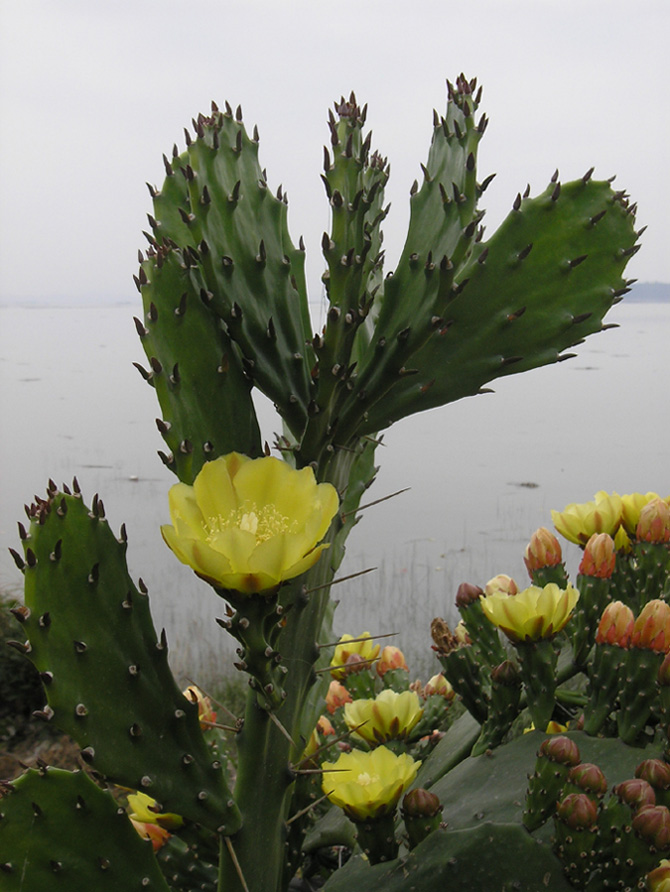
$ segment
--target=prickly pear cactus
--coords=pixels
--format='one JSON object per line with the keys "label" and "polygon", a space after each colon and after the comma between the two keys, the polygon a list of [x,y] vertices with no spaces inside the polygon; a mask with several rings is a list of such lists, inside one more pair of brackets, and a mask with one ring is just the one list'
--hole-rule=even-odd
{"label": "prickly pear cactus", "polygon": [[[633,205],[589,171],[579,181],[561,184],[556,173],[542,195],[519,194],[500,229],[485,240],[479,202],[493,176],[479,178],[476,154],[488,120],[478,113],[482,90],[462,75],[450,86],[445,116],[435,113],[433,137],[421,184],[412,185],[408,237],[396,270],[384,276],[383,228],[388,164],[365,132],[366,114],[353,93],[331,110],[323,179],[333,221],[321,241],[327,307],[323,329],[315,334],[309,317],[302,238],[296,247],[288,232],[286,192],[271,191],[259,158],[259,139],[227,103],[193,120],[183,152],[174,147],[161,188],[149,186],[153,206],[136,282],[143,308],[135,323],[149,366],[135,365],[159,398],[158,427],[167,447],[159,455],[180,481],[184,511],[194,510],[190,494],[204,464],[234,451],[256,459],[271,450],[261,437],[253,401],[255,388],[273,402],[284,424],[273,445],[287,463],[335,486],[341,503],[322,542],[328,546],[312,569],[270,593],[252,592],[257,611],[232,589],[221,625],[242,645],[237,669],[253,677],[248,648],[276,680],[277,697],[262,699],[252,690],[236,730],[234,789],[229,790],[218,756],[201,731],[197,706],[181,694],[168,666],[165,634],[155,635],[145,584],[131,581],[125,564],[126,536],[111,533],[99,497],[87,508],[79,491],[53,485],[29,510],[30,529],[20,526],[23,554],[12,552],[25,577],[25,606],[14,611],[28,639],[17,644],[41,673],[48,702],[40,714],[76,739],[95,779],[146,793],[153,801],[151,816],[167,812],[183,821],[156,861],[104,793],[82,774],[47,772],[24,776],[2,803],[0,865],[11,889],[191,889],[191,882],[229,892],[283,892],[300,872],[333,873],[332,846],[354,847],[354,833],[327,813],[315,826],[319,768],[306,750],[324,702],[334,606],[329,591],[361,509],[361,497],[376,475],[377,435],[397,419],[480,392],[497,377],[568,358],[566,351],[605,326],[602,317],[629,288],[622,270],[637,249]],[[528,686],[480,611],[478,597],[462,609],[476,645],[442,655],[469,714],[456,721],[422,766],[416,783],[441,794],[447,825],[373,868],[357,856],[328,880],[327,888],[443,889],[444,885],[573,889],[548,838],[549,806],[531,836],[522,821],[526,773],[532,772],[536,740],[500,745],[527,704]],[[233,534],[257,535],[255,505],[244,505]],[[227,539],[229,518],[213,515],[219,523],[204,539]],[[578,651],[582,671],[594,633],[589,622]],[[644,728],[648,711],[632,725],[630,739]],[[633,589],[639,581],[634,568],[627,577]]]}

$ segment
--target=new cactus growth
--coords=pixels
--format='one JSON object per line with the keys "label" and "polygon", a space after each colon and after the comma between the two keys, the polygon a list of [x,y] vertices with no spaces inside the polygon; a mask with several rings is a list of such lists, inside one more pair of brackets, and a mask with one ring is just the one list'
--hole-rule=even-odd
{"label": "new cactus growth", "polygon": [[[49,485],[19,528],[24,553],[12,552],[25,578],[25,606],[14,610],[27,640],[13,643],[38,667],[48,700],[40,714],[77,740],[86,772],[30,771],[9,789],[0,809],[0,868],[7,890],[215,889],[219,892],[281,892],[319,872],[329,890],[469,887],[584,888],[612,875],[614,857],[632,858],[631,879],[644,876],[667,844],[668,809],[650,802],[634,815],[616,796],[598,811],[600,770],[612,784],[631,779],[638,761],[666,792],[663,770],[653,764],[667,749],[667,682],[660,630],[641,620],[635,641],[612,641],[597,623],[609,597],[640,616],[649,598],[668,598],[668,527],[666,506],[656,496],[597,498],[591,507],[570,506],[558,523],[581,546],[595,533],[616,534],[616,567],[606,578],[591,561],[571,588],[555,538],[545,530],[526,551],[532,588],[484,599],[478,586],[461,586],[457,602],[465,623],[453,632],[439,619],[431,631],[447,680],[411,687],[403,654],[389,647],[375,671],[380,646],[368,633],[333,644],[331,588],[365,492],[374,479],[378,433],[403,417],[481,392],[496,378],[568,358],[570,348],[604,328],[604,314],[628,291],[624,265],[638,249],[634,205],[590,170],[578,181],[561,184],[557,173],[537,197],[520,191],[500,229],[485,239],[480,201],[493,176],[480,177],[476,155],[488,121],[479,111],[482,89],[462,75],[449,87],[445,116],[435,113],[432,141],[421,181],[410,188],[410,230],[396,269],[385,275],[382,228],[389,167],[365,130],[367,111],[351,93],[330,111],[323,178],[332,224],[321,240],[327,308],[323,329],[315,335],[308,311],[304,244],[288,235],[286,192],[272,189],[259,160],[259,136],[228,103],[194,119],[183,149],[164,157],[166,177],[160,187],[149,186],[153,204],[136,283],[143,305],[135,323],[147,361],[137,368],[159,398],[163,461],[176,475],[164,537],[174,553],[223,599],[220,627],[238,643],[237,668],[250,682],[244,717],[234,726],[234,782],[222,770],[217,722],[199,717],[197,700],[182,694],[168,667],[166,637],[155,633],[145,584],[131,580],[125,564],[126,536],[112,533],[98,495],[88,507],[77,487]],[[272,400],[284,424],[271,457],[254,412],[254,390]],[[124,787],[141,813],[144,843],[104,785]],[[584,710],[586,732],[612,734],[603,741],[580,730],[542,743],[549,720],[578,722]],[[602,836],[603,821],[616,831],[634,826],[635,842],[620,852]],[[320,739],[314,727],[327,707],[337,732]],[[627,691],[641,679],[647,690],[643,705],[634,709]],[[556,851],[546,844],[546,824],[556,812]],[[455,691],[468,711],[449,726]],[[579,596],[577,643],[570,647],[571,615]],[[593,764],[566,779],[579,754]],[[539,731],[517,736],[529,712]],[[396,811],[402,805],[410,838],[404,838]],[[337,689],[326,694],[330,658]],[[348,700],[347,726],[337,712]],[[513,639],[506,647],[496,625]]]}

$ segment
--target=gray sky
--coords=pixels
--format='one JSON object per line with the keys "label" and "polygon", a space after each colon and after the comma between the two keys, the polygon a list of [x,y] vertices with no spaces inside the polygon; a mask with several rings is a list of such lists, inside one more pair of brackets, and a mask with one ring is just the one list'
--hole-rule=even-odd
{"label": "gray sky", "polygon": [[668,242],[670,194],[667,172],[670,3],[661,0],[489,0],[336,0],[235,0],[0,0],[0,300],[121,300],[134,297],[133,275],[151,201],[144,182],[162,182],[162,153],[184,144],[183,127],[213,100],[242,105],[247,126],[259,125],[261,161],[274,188],[282,183],[289,196],[289,223],[294,241],[305,235],[312,300],[319,298],[320,237],[328,225],[328,209],[320,179],[327,107],[344,92],[355,89],[360,102],[368,102],[374,147],[389,158],[392,173],[386,195],[393,205],[384,229],[389,270],[400,252],[408,219],[408,191],[428,152],[434,106],[443,114],[446,99],[445,78],[477,76],[484,89],[482,107],[491,120],[478,155],[480,179],[494,170],[498,175],[484,197],[488,236],[508,211],[515,196],[529,181],[533,195],[543,190],[557,166],[563,181],[578,177],[595,164],[597,179],[611,177],[639,203],[638,223],[649,227],[628,272],[643,281],[670,281]]}

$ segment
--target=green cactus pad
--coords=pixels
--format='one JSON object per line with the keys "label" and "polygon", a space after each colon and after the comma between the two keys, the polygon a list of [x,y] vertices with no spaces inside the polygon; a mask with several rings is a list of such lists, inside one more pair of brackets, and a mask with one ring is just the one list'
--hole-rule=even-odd
{"label": "green cactus pad", "polygon": [[389,863],[372,866],[360,857],[354,857],[325,884],[325,892],[347,892],[352,889],[362,892],[382,889],[386,892],[406,892],[411,889],[427,892],[443,892],[448,889],[512,891],[517,889],[534,890],[550,889],[554,892],[570,892],[573,887],[564,879],[562,866],[550,849],[535,840],[521,827],[513,824],[493,824],[486,821],[475,828],[460,831],[438,830],[429,836],[406,856]]}
{"label": "green cactus pad", "polygon": [[118,808],[112,796],[102,790],[83,773],[50,768],[29,771],[13,783],[0,804],[0,887],[6,892],[112,892],[168,892],[168,887],[153,855],[151,843],[141,840],[123,810]]}
{"label": "green cactus pad", "polygon": [[459,286],[440,314],[442,323],[410,360],[418,374],[398,378],[392,387],[369,411],[361,432],[382,430],[398,418],[478,393],[484,384],[499,377],[561,360],[561,353],[602,328],[602,318],[627,287],[620,275],[635,249],[634,215],[622,193],[614,193],[608,182],[596,182],[587,177],[564,185],[552,181],[544,193],[534,198],[519,196],[512,211],[489,241],[480,241],[454,277]]}
{"label": "green cactus pad", "polygon": [[91,767],[114,783],[147,793],[161,804],[161,808],[227,834],[239,828],[239,814],[226,785],[220,765],[212,758],[199,727],[197,707],[181,694],[168,667],[166,637],[157,638],[151,618],[145,586],[135,587],[127,572],[125,534],[119,541],[109,529],[101,502],[96,497],[90,510],[78,495],[61,494],[54,487],[48,490],[48,499],[33,506],[30,532],[23,541],[25,552],[25,603],[30,612],[23,624],[29,640],[28,655],[41,673],[49,701],[44,713],[82,746],[82,756]]}
{"label": "green cactus pad", "polygon": [[164,245],[156,249],[143,268],[147,271],[141,289],[144,307],[144,323],[136,319],[136,326],[149,362],[148,380],[155,388],[162,412],[157,424],[169,450],[167,455],[160,454],[166,464],[184,483],[191,484],[205,461],[235,451],[254,457],[262,455],[260,434],[251,395],[251,385],[243,373],[236,348],[221,326],[221,322],[202,301],[182,252]]}
{"label": "green cactus pad", "polygon": [[[237,345],[244,372],[279,408],[290,429],[298,435],[304,427],[310,395],[310,370],[314,364],[304,274],[304,250],[293,246],[287,229],[287,201],[280,187],[276,196],[270,193],[266,177],[258,162],[258,137],[248,138],[239,109],[234,117],[228,105],[223,113],[213,104],[211,115],[194,120],[195,138],[188,135],[186,151],[165,160],[167,177],[160,191],[152,189],[155,214],[149,219],[153,232],[149,235],[154,252],[171,245],[180,249],[184,265],[190,269],[194,288]],[[143,265],[144,276],[151,281],[154,258]],[[193,350],[199,348],[198,342],[190,341]],[[137,281],[142,291],[143,275]],[[202,411],[211,411],[211,406],[205,405]]]}

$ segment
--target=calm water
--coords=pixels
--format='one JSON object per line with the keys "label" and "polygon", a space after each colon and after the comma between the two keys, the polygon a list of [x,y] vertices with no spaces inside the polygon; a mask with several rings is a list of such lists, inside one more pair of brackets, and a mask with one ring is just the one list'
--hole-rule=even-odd
{"label": "calm water", "polygon": [[[350,540],[342,575],[372,566],[376,572],[334,589],[341,601],[336,616],[336,632],[401,632],[396,641],[405,650],[416,673],[437,671],[429,649],[429,623],[434,615],[453,616],[453,597],[460,581],[483,582],[503,571],[526,583],[522,555],[530,533],[540,525],[551,526],[550,509],[591,498],[597,489],[670,493],[668,383],[670,379],[670,304],[623,303],[607,317],[622,327],[590,338],[568,362],[492,383],[497,393],[470,399],[402,421],[388,431],[377,454],[381,471],[365,502],[409,486],[410,491],[364,512]],[[21,580],[6,547],[17,547],[16,520],[25,519],[23,505],[42,492],[49,476],[59,483],[77,476],[87,501],[99,491],[112,527],[128,526],[130,573],[142,576],[149,586],[156,626],[166,626],[173,653],[173,667],[181,674],[207,678],[233,650],[213,618],[221,614],[222,602],[169,554],[160,537],[159,524],[168,521],[166,491],[175,480],[155,455],[163,445],[153,421],[159,411],[154,395],[130,363],[145,360],[131,319],[137,307],[118,306],[92,309],[0,308],[0,459],[3,469],[0,506],[0,586],[19,588]],[[277,423],[265,405],[260,412],[264,437],[271,441]],[[577,555],[569,552],[569,565],[576,567]]]}

